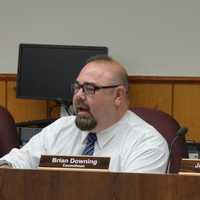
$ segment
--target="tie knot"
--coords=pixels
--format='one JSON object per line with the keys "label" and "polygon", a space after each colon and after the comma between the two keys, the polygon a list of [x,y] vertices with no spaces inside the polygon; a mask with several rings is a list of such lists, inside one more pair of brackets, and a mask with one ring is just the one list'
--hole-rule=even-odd
{"label": "tie knot", "polygon": [[87,143],[95,143],[97,139],[97,137],[95,133],[90,132],[87,137]]}

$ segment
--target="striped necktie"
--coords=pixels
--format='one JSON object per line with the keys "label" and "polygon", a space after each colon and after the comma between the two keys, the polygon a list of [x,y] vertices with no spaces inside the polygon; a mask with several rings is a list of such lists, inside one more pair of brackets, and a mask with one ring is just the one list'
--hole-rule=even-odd
{"label": "striped necktie", "polygon": [[89,133],[87,137],[87,141],[85,149],[83,150],[82,155],[93,155],[94,151],[94,145],[97,140],[97,137],[95,133]]}

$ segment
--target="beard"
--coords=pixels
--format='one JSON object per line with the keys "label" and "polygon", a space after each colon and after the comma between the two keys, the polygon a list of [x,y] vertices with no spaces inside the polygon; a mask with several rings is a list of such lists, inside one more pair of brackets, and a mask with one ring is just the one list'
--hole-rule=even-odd
{"label": "beard", "polygon": [[94,117],[92,116],[81,116],[77,115],[75,121],[76,126],[81,130],[86,131],[90,131],[94,129],[96,127],[97,123]]}
{"label": "beard", "polygon": [[[75,102],[74,106],[75,108],[76,117],[75,122],[76,126],[81,130],[86,131],[90,131],[94,129],[97,125],[97,122],[93,115],[92,115],[88,106],[80,102]],[[85,114],[79,114],[79,111],[84,111],[88,113]]]}

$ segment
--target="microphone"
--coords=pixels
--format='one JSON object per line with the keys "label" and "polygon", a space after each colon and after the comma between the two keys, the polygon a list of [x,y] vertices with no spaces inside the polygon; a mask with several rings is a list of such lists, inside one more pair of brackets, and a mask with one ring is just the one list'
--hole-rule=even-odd
{"label": "microphone", "polygon": [[187,134],[188,128],[184,127],[180,127],[182,128],[179,128],[175,136],[171,142],[169,148],[169,155],[167,161],[167,166],[165,172],[167,174],[169,169],[171,158],[173,146],[176,141],[181,137],[185,136],[186,132]]}

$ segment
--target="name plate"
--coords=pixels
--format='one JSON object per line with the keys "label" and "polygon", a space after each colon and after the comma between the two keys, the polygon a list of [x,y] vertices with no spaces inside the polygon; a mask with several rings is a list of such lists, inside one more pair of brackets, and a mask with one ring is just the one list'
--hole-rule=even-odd
{"label": "name plate", "polygon": [[186,173],[200,173],[200,160],[198,159],[182,159],[181,162],[181,170],[179,171]]}
{"label": "name plate", "polygon": [[91,170],[102,170],[107,171],[109,167],[110,159],[110,157],[103,157],[85,156],[62,156],[46,155],[42,155],[40,161],[39,168],[45,168],[68,169]]}

